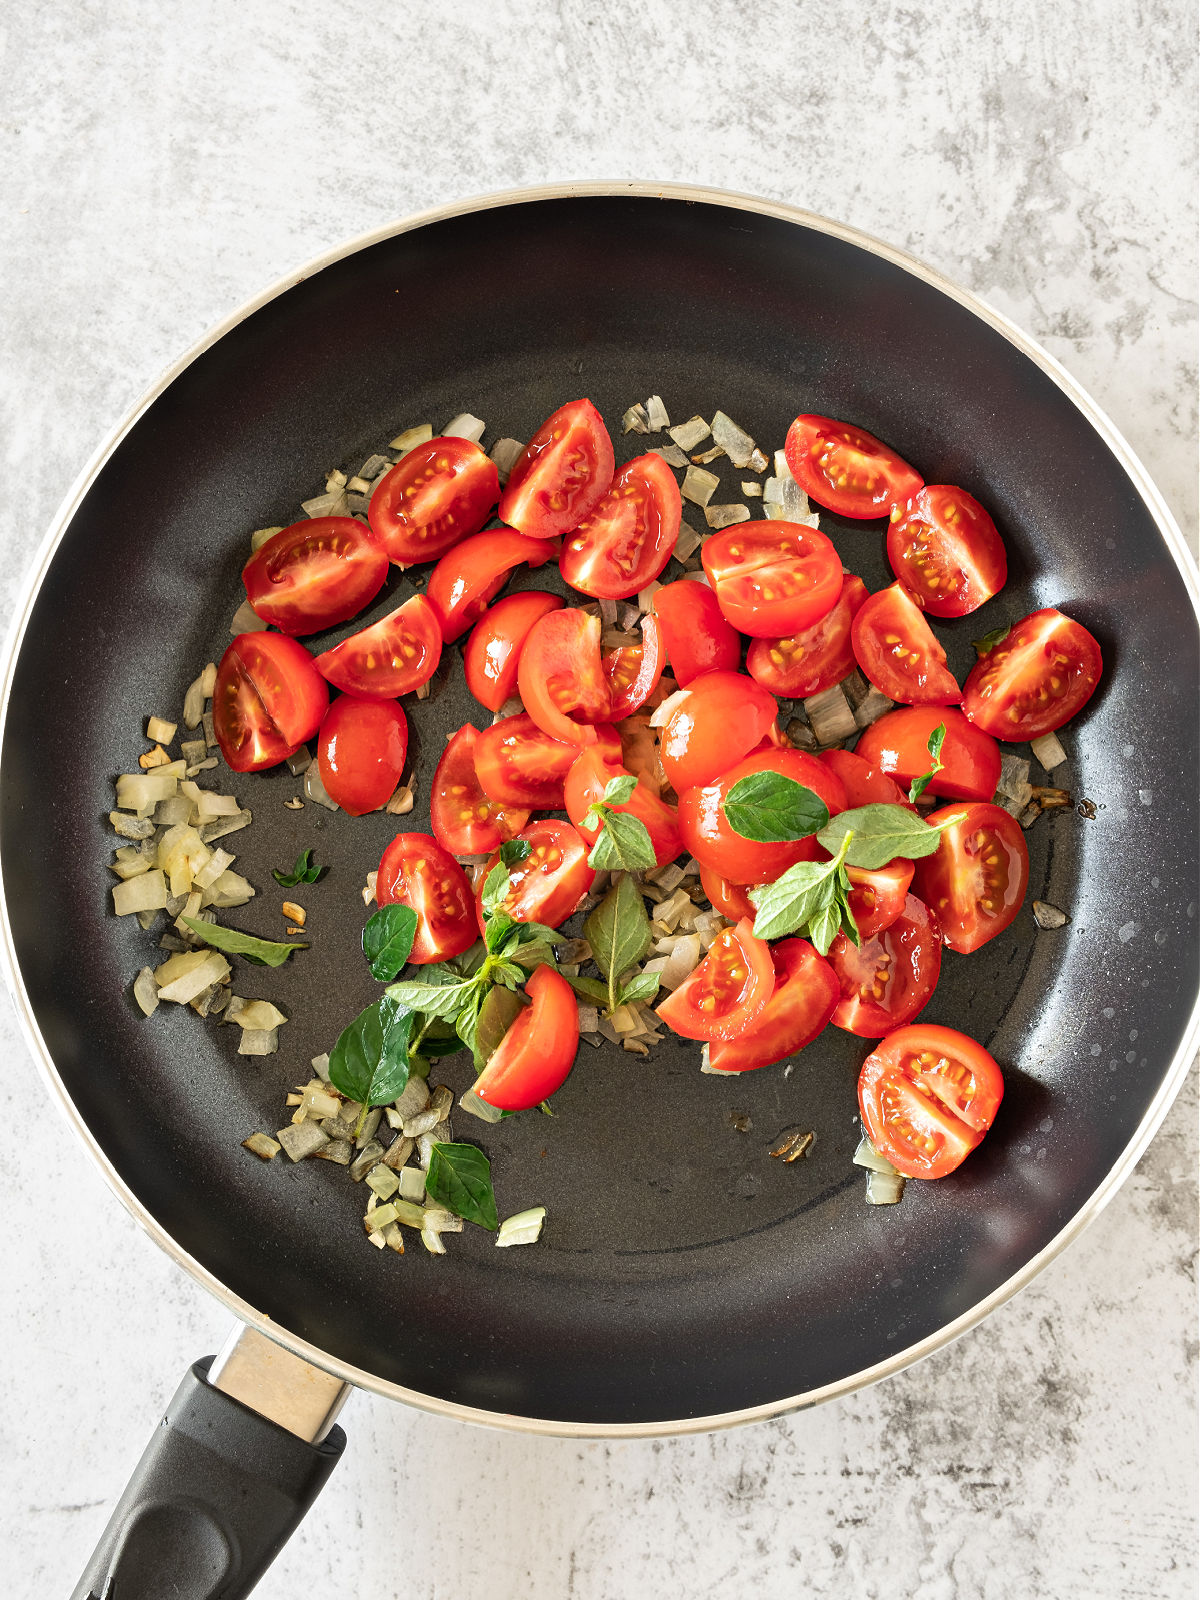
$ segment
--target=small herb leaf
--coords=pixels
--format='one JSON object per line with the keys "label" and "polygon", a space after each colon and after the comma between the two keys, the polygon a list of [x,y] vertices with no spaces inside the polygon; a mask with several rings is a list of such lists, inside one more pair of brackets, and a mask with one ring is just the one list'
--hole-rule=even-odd
{"label": "small herb leaf", "polygon": [[598,979],[564,973],[560,974],[571,987],[576,992],[599,1007],[608,1007],[608,991],[606,985]]}
{"label": "small herb leaf", "polygon": [[978,657],[982,657],[987,654],[1008,635],[1011,630],[1011,625],[1003,625],[988,633],[982,638],[973,642]]}
{"label": "small herb leaf", "polygon": [[401,1004],[427,1017],[443,1018],[453,1021],[481,988],[478,976],[463,978],[453,973],[445,976],[445,970],[430,967],[422,980],[406,980],[391,985],[386,994]]}
{"label": "small herb leaf", "polygon": [[723,806],[726,819],[733,830],[743,837],[758,842],[784,842],[810,836],[826,826],[829,820],[829,810],[814,791],[772,770],[762,770],[740,779],[730,789]]}
{"label": "small herb leaf", "polygon": [[649,921],[641,894],[629,876],[622,876],[586,920],[583,931],[598,966],[607,979],[614,979],[641,960],[648,950],[651,940]]}
{"label": "small herb leaf", "polygon": [[408,961],[417,927],[417,915],[410,907],[393,903],[381,907],[367,922],[362,932],[362,947],[373,976],[381,983],[393,982]]}
{"label": "small herb leaf", "polygon": [[940,758],[946,734],[946,726],[944,721],[931,733],[927,742],[927,747],[932,763],[926,773],[914,779],[910,786],[908,799],[915,804],[934,776],[945,767]]}
{"label": "small herb leaf", "polygon": [[531,846],[528,840],[517,837],[502,843],[499,850],[500,863],[506,867],[510,867],[526,859],[531,851]]}
{"label": "small herb leaf", "polygon": [[403,1091],[409,1076],[408,1044],[413,1022],[413,1011],[385,994],[363,1011],[340,1035],[329,1056],[329,1079],[342,1093],[366,1106],[376,1106],[395,1100]]}
{"label": "small herb leaf", "polygon": [[274,967],[282,965],[293,951],[310,948],[305,942],[281,942],[262,939],[222,925],[187,916],[180,918],[192,932],[204,942],[225,953],[238,955],[255,964]]}
{"label": "small herb leaf", "polygon": [[465,1144],[436,1142],[433,1146],[426,1181],[426,1192],[434,1200],[456,1214],[489,1230],[497,1230],[499,1223],[488,1158],[477,1147]]}
{"label": "small herb leaf", "polygon": [[272,869],[272,875],[282,887],[294,887],[302,883],[316,883],[326,869],[322,866],[312,864],[313,849],[309,848],[300,853],[291,872],[285,872],[280,869]]}
{"label": "small herb leaf", "polygon": [[656,997],[660,986],[657,973],[636,972],[621,988],[619,996],[619,1004],[630,1004],[636,1002],[650,1002]]}
{"label": "small herb leaf", "polygon": [[627,804],[631,799],[637,784],[637,779],[633,774],[621,773],[607,782],[602,797],[602,802],[613,806]]}
{"label": "small herb leaf", "polygon": [[508,1030],[524,1008],[518,996],[509,989],[497,986],[491,989],[480,1008],[475,1029],[473,1046],[477,1071],[481,1071],[502,1040]]}
{"label": "small herb leaf", "polygon": [[614,811],[606,806],[592,808],[599,817],[601,830],[588,856],[588,864],[596,870],[618,870],[631,871],[648,870],[656,865],[655,850],[645,825],[637,818],[627,813]]}
{"label": "small herb leaf", "polygon": [[818,841],[830,853],[838,853],[847,835],[853,835],[845,860],[849,865],[868,870],[875,870],[898,858],[917,859],[933,854],[940,844],[941,830],[931,826],[907,808],[897,804],[877,803],[839,813],[819,832]]}

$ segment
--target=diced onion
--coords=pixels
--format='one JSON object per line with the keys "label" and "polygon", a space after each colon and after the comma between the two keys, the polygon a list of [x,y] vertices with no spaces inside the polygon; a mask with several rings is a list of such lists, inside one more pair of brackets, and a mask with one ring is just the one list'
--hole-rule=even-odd
{"label": "diced onion", "polygon": [[333,811],[341,809],[328,793],[321,779],[317,763],[308,767],[303,776],[304,790],[307,798]]}
{"label": "diced onion", "polygon": [[229,632],[234,635],[266,630],[269,625],[255,611],[248,599],[238,607],[230,621]]}
{"label": "diced onion", "polygon": [[145,912],[154,912],[165,908],[168,896],[166,878],[160,868],[139,875],[115,885],[112,890],[115,915],[121,916]]}
{"label": "diced onion", "polygon": [[858,729],[865,729],[892,709],[895,703],[872,685],[866,696],[854,712],[854,720]]}
{"label": "diced onion", "polygon": [[1035,899],[1032,903],[1032,913],[1039,928],[1046,930],[1058,929],[1066,925],[1069,919],[1062,910],[1050,904]]}
{"label": "diced onion", "polygon": [[669,417],[661,397],[657,395],[650,395],[645,403],[645,407],[648,429],[653,433],[670,427]]}
{"label": "diced onion", "polygon": [[535,1243],[539,1237],[546,1215],[546,1207],[537,1206],[514,1215],[501,1222],[497,1235],[496,1242],[497,1247],[507,1247]]}
{"label": "diced onion", "polygon": [[819,745],[824,747],[839,743],[857,732],[856,718],[839,686],[835,685],[830,689],[804,700],[803,707]]}
{"label": "diced onion", "polygon": [[682,468],[687,467],[689,463],[687,455],[674,444],[664,446],[655,447],[649,452],[658,455],[669,465],[676,468]]}
{"label": "diced onion", "polygon": [[701,958],[701,945],[699,935],[691,933],[677,939],[659,976],[662,987],[672,991],[679,987],[695,969]]}
{"label": "diced onion", "polygon": [[634,403],[622,416],[622,435],[632,432],[646,434],[650,431],[646,409],[641,403]]}
{"label": "diced onion", "polygon": [[509,438],[503,438],[495,442],[490,452],[490,457],[496,466],[500,483],[504,485],[525,447],[521,441]]}
{"label": "diced onion", "polygon": [[[276,534],[284,530],[282,525],[256,529],[251,535],[251,545],[252,553],[255,553]],[[194,722],[187,725],[194,726]]]}
{"label": "diced onion", "polygon": [[339,487],[301,503],[301,508],[308,517],[312,519],[347,515],[349,509],[344,490]]}
{"label": "diced onion", "polygon": [[492,1106],[478,1097],[472,1088],[461,1096],[458,1103],[461,1109],[487,1123],[493,1124],[498,1122],[502,1119],[503,1113],[499,1108]]}
{"label": "diced onion", "polygon": [[153,972],[149,967],[144,967],[139,972],[133,984],[133,997],[145,1016],[151,1016],[159,1005],[159,995]]}
{"label": "diced onion", "polygon": [[1055,732],[1051,732],[1031,741],[1031,750],[1034,757],[1046,772],[1050,772],[1067,760],[1067,755]]}
{"label": "diced onion", "polygon": [[709,504],[705,506],[706,520],[710,528],[721,529],[750,519],[750,509],[742,503],[727,503],[718,505]]}
{"label": "diced onion", "polygon": [[741,491],[746,498],[762,497],[762,485],[755,481],[747,481],[743,480],[740,484]]}
{"label": "diced onion", "polygon": [[693,451],[710,433],[709,423],[697,414],[689,420],[669,429],[670,436],[678,447],[684,451]]}
{"label": "diced onion", "polygon": [[443,429],[440,436],[461,438],[477,444],[482,439],[486,425],[482,420],[469,413],[460,413],[450,420]]}
{"label": "diced onion", "polygon": [[713,440],[725,451],[735,467],[744,468],[749,466],[756,447],[754,440],[722,411],[718,410],[713,416],[711,429]]}
{"label": "diced onion", "polygon": [[681,486],[681,494],[683,498],[701,506],[707,505],[720,482],[719,477],[696,465],[689,465]]}
{"label": "diced onion", "polygon": [[231,968],[223,955],[214,948],[171,955],[154,973],[161,1000],[187,1004],[212,983],[222,983],[230,976]]}
{"label": "diced onion", "polygon": [[266,1030],[247,1029],[242,1032],[238,1047],[238,1054],[244,1056],[265,1056],[276,1052],[278,1048],[278,1030],[274,1028]]}
{"label": "diced onion", "polygon": [[869,1138],[864,1134],[852,1158],[853,1164],[871,1171],[887,1175],[898,1176],[895,1167],[875,1149]]}
{"label": "diced onion", "polygon": [[[227,1021],[235,1023],[244,1030],[249,1029],[263,1031],[275,1028],[287,1021],[286,1017],[273,1003],[263,1000],[247,1000],[234,995],[230,1001],[225,1015]],[[316,1113],[320,1115],[335,1115],[338,1107],[334,1105],[328,1112]]]}
{"label": "diced onion", "polygon": [[899,1202],[903,1195],[906,1179],[897,1173],[888,1174],[872,1170],[867,1173],[866,1202],[871,1205],[891,1205]]}
{"label": "diced onion", "polygon": [[397,437],[390,441],[389,449],[397,452],[402,456],[407,454],[418,445],[432,439],[433,433],[431,424],[423,423],[402,431]]}

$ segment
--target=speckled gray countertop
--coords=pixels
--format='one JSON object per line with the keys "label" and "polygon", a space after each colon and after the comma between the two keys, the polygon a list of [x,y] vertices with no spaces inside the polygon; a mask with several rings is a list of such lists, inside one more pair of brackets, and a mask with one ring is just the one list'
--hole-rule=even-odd
{"label": "speckled gray countertop", "polygon": [[[366,0],[215,0],[185,9],[127,0],[54,0],[8,11],[0,28],[3,338],[0,614],[6,622],[35,545],[75,474],[111,425],[167,363],[243,300],[320,250],[404,214],[475,192],[576,177],[692,181],[780,198],[850,223],[906,248],[975,290],[1039,339],[1098,399],[1146,463],[1190,538],[1195,539],[1196,12],[1193,4],[1020,0],[925,8],[900,3],[614,4],[371,4]],[[1085,1235],[1024,1292],[956,1344],[882,1385],[791,1419],[692,1440],[591,1444],[490,1434],[358,1395],[346,1416],[352,1446],[312,1515],[258,1591],[265,1599],[300,1594],[548,1600],[641,1597],[921,1596],[921,1600],[1184,1600],[1196,1587],[1194,1347],[1195,1077],[1132,1178]],[[0,1181],[6,1250],[0,1515],[8,1595],[65,1595],[184,1366],[224,1338],[227,1316],[142,1236],[53,1117],[6,998],[0,1013],[8,1136]]]}

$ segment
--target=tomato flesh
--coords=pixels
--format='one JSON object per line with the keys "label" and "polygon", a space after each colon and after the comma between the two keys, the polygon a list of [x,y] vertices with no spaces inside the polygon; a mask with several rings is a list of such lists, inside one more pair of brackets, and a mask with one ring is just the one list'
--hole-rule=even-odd
{"label": "tomato flesh", "polygon": [[474,1085],[474,1093],[485,1102],[502,1110],[517,1111],[538,1106],[557,1090],[567,1078],[575,1061],[579,1043],[578,1009],[573,991],[565,980],[548,965],[539,966],[525,984],[525,990],[532,1002],[513,1022]]}
{"label": "tomato flesh", "polygon": [[776,695],[791,698],[805,698],[819,694],[839,683],[854,670],[855,658],[851,640],[851,627],[856,615],[869,597],[861,578],[845,573],[838,599],[831,610],[808,629],[779,639],[756,638],[751,641],[747,655],[746,670],[756,681]]}
{"label": "tomato flesh", "polygon": [[961,488],[940,485],[923,487],[905,503],[892,508],[887,538],[888,560],[896,577],[904,584],[918,606],[936,616],[964,616],[976,610],[1004,586],[1008,574],[1005,546],[991,517],[979,502]]}
{"label": "tomato flesh", "polygon": [[902,914],[909,889],[914,877],[914,863],[904,858],[897,858],[883,868],[871,870],[853,867],[846,868],[852,888],[847,900],[861,939],[869,939],[891,925]]}
{"label": "tomato flesh", "polygon": [[922,487],[923,479],[899,455],[866,430],[821,415],[801,413],[790,426],[785,443],[786,461],[798,485],[819,505],[849,518],[864,519],[888,515],[892,506],[908,500]]}
{"label": "tomato flesh", "polygon": [[678,536],[682,509],[680,493],[673,473],[661,456],[649,454],[631,460],[616,473],[606,494],[593,511],[580,521],[565,543],[560,556],[560,570],[565,581],[575,589],[597,598],[624,599],[636,594],[659,576],[670,557]]}
{"label": "tomato flesh", "polygon": [[602,668],[609,687],[610,699],[609,720],[614,722],[624,719],[638,709],[650,698],[658,684],[665,662],[662,630],[654,615],[644,615],[641,620],[643,643],[636,646],[620,646],[606,653],[602,659]]}
{"label": "tomato flesh", "polygon": [[940,972],[942,946],[936,919],[917,896],[908,894],[901,915],[886,928],[856,947],[840,932],[830,947],[828,958],[838,976],[842,996],[830,1020],[837,1026],[862,1037],[880,1037],[911,1020],[921,1011],[932,995]]}
{"label": "tomato flesh", "polygon": [[[596,875],[587,863],[588,846],[572,825],[553,819],[540,819],[526,826],[517,836],[531,845],[529,855],[509,867],[509,887],[502,903],[503,909],[514,921],[535,922],[556,928],[571,915],[594,881]],[[480,876],[477,900],[479,923],[482,928],[482,889],[488,875],[500,858],[497,854],[489,860]]]}
{"label": "tomato flesh", "polygon": [[450,643],[473,625],[502,586],[514,568],[523,562],[535,568],[554,555],[553,546],[543,541],[528,539],[519,534],[499,530],[473,535],[452,548],[437,564],[430,575],[427,587],[428,600],[437,617],[444,642]]}
{"label": "tomato flesh", "polygon": [[981,1045],[954,1029],[930,1024],[899,1028],[888,1035],[862,1065],[858,1087],[860,1112],[873,1146],[907,1178],[939,1178],[956,1169],[989,1129],[1003,1097],[1003,1078],[997,1063]]}
{"label": "tomato flesh", "polygon": [[843,577],[840,559],[831,541],[816,528],[784,521],[764,520],[739,524],[710,538],[702,548],[702,560],[723,615],[730,624],[749,636],[773,639],[800,633],[814,626],[833,609],[841,593]]}
{"label": "tomato flesh", "polygon": [[[479,733],[475,745],[475,768],[479,783],[488,799],[500,805],[553,810],[563,809],[564,782],[581,748],[552,738],[539,727],[526,712],[505,718]],[[619,750],[619,739],[611,731],[607,732],[607,750]]]}
{"label": "tomato flesh", "polygon": [[960,953],[971,953],[1010,925],[1023,904],[1029,877],[1028,853],[1022,828],[1008,812],[993,804],[978,803],[937,810],[926,819],[932,826],[944,825],[937,852],[917,863],[916,890],[937,916],[943,942]]}
{"label": "tomato flesh", "polygon": [[723,930],[713,942],[703,960],[675,991],[657,1007],[657,1015],[680,1036],[708,1041],[734,1039],[755,1021],[765,1008],[775,984],[770,946],[754,937],[749,919],[743,919],[734,927]]}
{"label": "tomato flesh", "polygon": [[567,534],[589,516],[604,497],[613,479],[614,457],[611,441],[599,412],[586,398],[561,406],[537,430],[512,468],[499,504],[499,518],[522,533],[538,539],[551,539]]}
{"label": "tomato flesh", "polygon": [[246,564],[241,575],[251,604],[259,618],[291,636],[312,634],[352,618],[374,598],[387,578],[387,556],[363,526],[352,518],[313,518],[286,527],[266,541]]}
{"label": "tomato flesh", "polygon": [[242,772],[266,769],[287,758],[316,733],[328,706],[328,688],[307,650],[294,639],[281,634],[258,632],[235,636],[219,663],[213,697],[214,732],[225,760],[232,770]]}
{"label": "tomato flesh", "polygon": [[1099,643],[1083,625],[1054,608],[1045,608],[1023,619],[973,667],[964,685],[963,710],[972,723],[995,737],[1017,742],[1037,738],[1062,726],[1087,703],[1099,683],[1103,665]]}
{"label": "tomato flesh", "polygon": [[805,940],[789,937],[770,947],[774,971],[774,988],[757,1019],[735,1038],[713,1042],[710,1046],[709,1065],[713,1071],[742,1072],[773,1064],[803,1049],[824,1030],[840,997],[840,986],[831,966]]}
{"label": "tomato flesh", "polygon": [[944,768],[931,779],[927,792],[953,799],[990,800],[1000,778],[1001,758],[995,739],[968,721],[961,711],[953,707],[913,706],[886,713],[863,732],[854,752],[883,774],[892,776],[906,791],[913,780],[927,772],[931,764],[927,741],[940,724],[946,729],[941,755]]}
{"label": "tomato flesh", "polygon": [[778,708],[774,696],[743,674],[718,670],[693,680],[674,707],[660,731],[661,761],[668,781],[677,792],[710,782],[756,747],[774,724]]}
{"label": "tomato flesh", "polygon": [[[565,786],[564,807],[573,825],[591,847],[601,831],[598,823],[586,820],[589,808],[601,800],[606,786],[612,779],[626,774],[626,769],[607,751],[597,744],[581,752],[575,751],[576,758],[567,775]],[[639,780],[629,801],[613,807],[615,811],[633,816],[645,826],[655,853],[655,866],[661,866],[675,859],[683,848],[675,810],[663,802],[647,784]]]}
{"label": "tomato flesh", "polygon": [[432,837],[420,833],[399,833],[383,853],[377,877],[376,896],[380,906],[394,903],[409,906],[417,915],[417,930],[408,960],[416,965],[448,960],[471,947],[478,935],[470,886],[460,864]]}
{"label": "tomato flesh", "polygon": [[332,703],[321,724],[318,737],[318,764],[322,783],[332,799],[351,816],[360,816],[386,805],[400,781],[407,752],[408,728],[405,713],[395,700],[366,699],[342,694]]}
{"label": "tomato flesh", "polygon": [[868,598],[853,620],[851,635],[854,654],[864,674],[885,696],[906,704],[957,704],[961,698],[959,686],[946,666],[946,653],[907,590],[898,582]]}
{"label": "tomato flesh", "polygon": [[442,649],[442,637],[437,618],[425,595],[416,594],[378,622],[349,636],[340,644],[316,657],[315,665],[325,679],[347,693],[366,698],[393,699],[419,687],[431,678],[439,663]]}
{"label": "tomato flesh", "polygon": [[537,590],[527,590],[503,597],[490,606],[475,625],[464,648],[464,665],[467,684],[475,698],[489,710],[496,712],[516,693],[519,657],[526,639],[535,622],[548,613],[563,608],[561,597]]}
{"label": "tomato flesh", "polygon": [[600,619],[573,608],[549,613],[534,624],[522,649],[518,667],[518,686],[526,711],[544,732],[557,739],[582,746],[595,742],[594,724],[609,721],[612,708],[611,695],[600,658]]}
{"label": "tomato flesh", "polygon": [[498,849],[501,843],[519,833],[528,820],[528,809],[500,805],[488,799],[480,785],[476,771],[475,754],[478,732],[472,725],[466,724],[451,737],[435,770],[431,790],[430,813],[433,832],[443,847],[454,855],[475,855]]}
{"label": "tomato flesh", "polygon": [[708,585],[691,579],[683,579],[657,589],[652,601],[652,610],[662,629],[667,658],[673,675],[681,687],[689,685],[699,676],[717,670],[736,671],[740,661],[741,643],[737,630],[723,617],[714,592]]}
{"label": "tomato flesh", "polygon": [[368,508],[369,525],[390,560],[401,566],[437,560],[461,540],[480,531],[500,496],[497,466],[476,443],[460,438],[438,437],[416,446],[386,475],[371,496]]}
{"label": "tomato flesh", "polygon": [[[859,753],[834,748],[822,752],[816,757],[840,778],[846,791],[846,809],[854,809],[871,804],[900,804],[911,810],[916,808],[908,801],[907,790],[902,790],[892,778],[867,762]],[[930,760],[926,751],[927,767]]]}

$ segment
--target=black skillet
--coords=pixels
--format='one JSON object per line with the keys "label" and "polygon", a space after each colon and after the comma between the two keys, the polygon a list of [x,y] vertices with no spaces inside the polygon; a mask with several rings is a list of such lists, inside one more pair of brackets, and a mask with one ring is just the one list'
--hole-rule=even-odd
{"label": "black skillet", "polygon": [[[327,259],[242,313],[163,382],[100,455],[53,530],[24,611],[8,675],[0,800],[0,851],[12,986],[49,1082],[114,1189],[157,1240],[237,1313],[322,1371],[445,1414],[536,1432],[616,1435],[697,1430],[801,1407],[897,1370],[969,1326],[1023,1283],[1111,1196],[1162,1118],[1190,1057],[1196,972],[1197,646],[1194,575],[1163,502],[1109,423],[1050,359],[999,317],[914,261],[857,233],[781,206],[702,191],[594,185],[486,200],[412,221]],[[283,808],[296,783],[282,773],[231,780],[257,819],[234,843],[253,882],[312,844],[330,871],[308,895],[314,947],[279,971],[238,973],[241,989],[277,1000],[291,1017],[278,1057],[239,1060],[230,1035],[182,1011],[141,1019],[128,991],[156,940],[108,909],[111,777],[135,762],[147,713],[173,716],[197,667],[223,650],[250,528],[290,521],[335,464],[351,470],[403,426],[473,410],[496,436],[524,438],[562,401],[586,393],[611,423],[621,460],[642,447],[615,427],[626,406],[657,391],[677,421],[721,406],[772,451],[799,409],[849,418],[887,439],[931,481],[963,484],[992,511],[1010,551],[1009,586],[979,614],[939,629],[961,680],[980,634],[1044,604],[1062,604],[1101,640],[1107,666],[1100,692],[1067,735],[1066,783],[1097,812],[1044,818],[1029,834],[1032,894],[1069,910],[1068,928],[1040,934],[1027,911],[979,957],[948,956],[928,1016],[979,1037],[1006,1068],[1007,1095],[993,1132],[958,1176],[909,1189],[899,1209],[869,1209],[850,1159],[858,1134],[853,1087],[865,1044],[832,1028],[794,1064],[729,1081],[700,1075],[694,1046],[666,1043],[648,1062],[611,1050],[588,1053],[555,1102],[555,1116],[462,1128],[491,1154],[502,1214],[544,1202],[550,1216],[538,1247],[503,1252],[471,1228],[441,1257],[380,1255],[362,1242],[362,1191],[327,1163],[259,1163],[240,1147],[248,1132],[280,1126],[284,1093],[375,990],[356,947],[364,909],[358,892],[395,823]],[[221,1395],[195,1368],[169,1417],[170,1463],[148,1456],[79,1593],[139,1594],[166,1586],[153,1551],[178,1550],[196,1594],[244,1594],[338,1454],[338,1430],[314,1447]],[[474,716],[452,649],[428,701],[411,708],[420,784],[412,826],[424,826],[429,773],[447,731]],[[821,520],[871,589],[888,582],[880,526]],[[767,1154],[775,1134],[793,1124],[817,1130],[811,1158],[787,1167]],[[278,896],[266,892],[229,922],[272,933]],[[440,1074],[461,1090],[468,1076],[461,1057]],[[397,575],[372,617],[409,591]]]}

